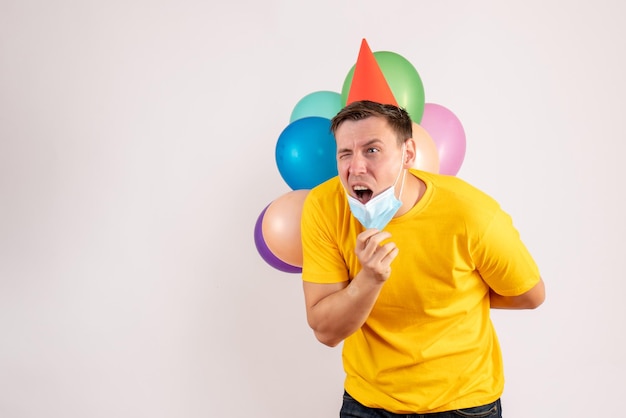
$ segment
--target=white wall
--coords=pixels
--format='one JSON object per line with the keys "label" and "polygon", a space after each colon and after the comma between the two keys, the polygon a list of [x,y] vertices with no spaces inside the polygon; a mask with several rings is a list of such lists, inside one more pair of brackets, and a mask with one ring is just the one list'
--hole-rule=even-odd
{"label": "white wall", "polygon": [[338,416],[343,378],[339,351],[317,343],[306,325],[299,275],[282,273],[268,266],[255,251],[252,227],[265,205],[289,190],[274,164],[274,147],[295,103],[305,95],[318,90],[340,91],[345,76],[356,59],[362,37],[373,49],[399,53],[416,66],[425,84],[426,101],[445,105],[463,121],[467,136],[467,157],[458,175],[489,192],[511,213],[547,282],[548,300],[537,312],[493,312],[505,353],[507,385],[503,399],[507,418],[608,416],[622,398],[626,373],[624,239],[626,235],[624,194],[624,119],[626,30],[622,24],[625,8],[619,0],[577,1],[420,1],[300,2],[205,2],[186,0],[69,1],[0,1],[0,417],[284,417],[313,418]]}

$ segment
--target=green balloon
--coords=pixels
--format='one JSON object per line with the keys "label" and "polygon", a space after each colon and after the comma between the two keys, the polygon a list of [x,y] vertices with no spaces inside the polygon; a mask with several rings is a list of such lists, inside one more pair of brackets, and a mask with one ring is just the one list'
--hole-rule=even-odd
{"label": "green balloon", "polygon": [[331,119],[341,110],[342,106],[341,96],[339,93],[330,91],[317,91],[307,95],[300,99],[292,111],[290,118],[290,123],[302,118],[317,116]]}
{"label": "green balloon", "polygon": [[[419,124],[423,116],[425,101],[424,87],[420,76],[416,69],[410,62],[400,55],[396,53],[387,51],[378,51],[373,54],[399,106],[405,109],[411,117],[412,121]],[[342,104],[346,105],[356,63],[348,73],[344,81],[341,93],[342,100]]]}

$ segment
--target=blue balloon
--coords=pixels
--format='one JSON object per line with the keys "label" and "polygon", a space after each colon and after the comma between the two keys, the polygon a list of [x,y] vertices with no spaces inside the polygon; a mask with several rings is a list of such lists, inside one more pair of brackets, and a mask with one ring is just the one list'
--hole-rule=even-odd
{"label": "blue balloon", "polygon": [[311,117],[316,116],[331,119],[341,110],[343,106],[342,97],[340,93],[329,91],[316,91],[305,96],[297,103],[292,112],[290,118],[290,122],[306,117]]}
{"label": "blue balloon", "polygon": [[284,180],[293,190],[310,189],[337,175],[336,156],[336,144],[334,136],[330,130],[330,120],[322,117],[304,117],[289,124],[280,135],[277,142],[275,156],[279,172]]}

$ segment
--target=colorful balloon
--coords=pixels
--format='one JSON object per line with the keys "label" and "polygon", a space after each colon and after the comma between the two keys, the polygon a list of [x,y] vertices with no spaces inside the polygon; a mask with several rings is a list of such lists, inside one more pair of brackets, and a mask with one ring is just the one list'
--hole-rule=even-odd
{"label": "colorful balloon", "polygon": [[425,103],[424,112],[420,125],[429,133],[437,147],[441,174],[456,175],[462,165],[466,151],[466,137],[465,132],[461,123],[457,116],[451,111],[442,105],[431,103]]}
{"label": "colorful balloon", "polygon": [[[396,53],[388,51],[379,51],[373,53],[399,106],[405,109],[409,114],[414,122],[420,123],[423,115],[425,102],[425,96],[423,83],[419,74],[415,68],[407,59]],[[353,66],[346,77],[342,89],[342,103],[346,104],[354,72],[356,66]]]}
{"label": "colorful balloon", "polygon": [[262,221],[262,235],[270,251],[283,262],[293,266],[302,267],[303,257],[302,253],[301,232],[300,224],[303,205],[309,190],[294,190],[281,196],[269,204]]}
{"label": "colorful balloon", "polygon": [[435,173],[439,173],[439,157],[437,148],[433,140],[426,130],[417,123],[413,123],[413,138],[416,144],[416,158],[412,167],[420,170]]}
{"label": "colorful balloon", "polygon": [[281,134],[278,139],[275,152],[276,161],[280,174],[292,190],[304,189],[310,189],[337,175],[336,158],[336,144],[334,136],[330,130],[330,119],[318,117],[305,117],[289,124]]}
{"label": "colorful balloon", "polygon": [[265,207],[257,219],[254,230],[254,241],[258,252],[264,261],[272,267],[280,271],[288,273],[301,273],[302,269],[301,267],[293,266],[284,262],[274,255],[268,247],[263,237],[262,230],[262,223],[267,207]]}
{"label": "colorful balloon", "polygon": [[340,111],[343,106],[340,93],[329,91],[316,91],[305,96],[297,103],[292,112],[290,118],[290,122],[306,117],[316,116],[331,119]]}

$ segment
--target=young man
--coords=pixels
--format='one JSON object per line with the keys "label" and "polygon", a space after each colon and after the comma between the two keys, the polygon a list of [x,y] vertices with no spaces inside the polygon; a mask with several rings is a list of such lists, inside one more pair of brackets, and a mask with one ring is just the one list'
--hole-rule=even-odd
{"label": "young man", "polygon": [[346,377],[342,417],[392,417],[396,414],[430,414],[434,417],[500,417],[500,399],[504,385],[502,357],[490,317],[490,308],[534,309],[545,300],[544,286],[537,267],[508,216],[493,199],[456,177],[439,175],[412,169],[416,152],[409,115],[399,107],[367,101],[350,103],[332,119],[331,129],[336,138],[338,176],[312,189],[306,199],[302,213],[303,283],[308,322],[319,341],[329,346],[335,346],[343,341],[343,360]]}

